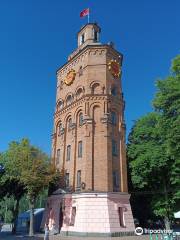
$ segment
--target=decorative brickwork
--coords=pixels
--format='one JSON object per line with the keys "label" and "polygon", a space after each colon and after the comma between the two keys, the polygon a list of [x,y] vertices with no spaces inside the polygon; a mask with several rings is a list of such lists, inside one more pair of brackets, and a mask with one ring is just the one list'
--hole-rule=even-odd
{"label": "decorative brickwork", "polygon": [[[78,48],[68,57],[68,62],[58,69],[57,74],[57,83],[56,106],[54,117],[54,131],[52,137],[52,160],[57,169],[61,170],[63,168],[65,170],[68,186],[74,193],[61,195],[53,195],[49,198],[43,222],[47,221],[49,208],[56,210],[55,219],[55,225],[56,231],[61,231],[61,234],[70,234],[81,233],[85,235],[100,233],[107,235],[130,233],[134,231],[134,227],[127,186],[127,170],[125,142],[124,103],[121,84],[122,63],[123,55],[115,50],[112,44],[100,44],[99,39],[100,29],[98,25],[89,23],[82,28],[78,33]],[[63,223],[60,224],[61,213],[63,216]]]}

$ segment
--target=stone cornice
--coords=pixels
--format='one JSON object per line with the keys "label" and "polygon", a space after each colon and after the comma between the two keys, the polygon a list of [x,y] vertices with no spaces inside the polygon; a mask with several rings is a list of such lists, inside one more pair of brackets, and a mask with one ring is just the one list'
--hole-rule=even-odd
{"label": "stone cornice", "polygon": [[87,94],[85,95],[79,99],[75,101],[69,105],[64,107],[64,108],[60,110],[55,112],[54,114],[54,118],[58,117],[61,114],[65,113],[73,108],[78,106],[86,101],[97,100],[104,100],[109,101],[113,103],[114,103],[115,106],[119,107],[120,104],[124,104],[124,102],[122,98],[121,97],[114,99],[116,97],[110,96],[112,95],[102,94]]}
{"label": "stone cornice", "polygon": [[121,58],[122,60],[123,55],[119,52],[110,46],[111,45],[105,44],[100,45],[96,44],[98,45],[88,45],[81,50],[76,53],[78,54],[76,54],[67,62],[58,69],[57,68],[56,74],[63,73],[65,69],[67,72],[71,67],[72,69],[73,64],[81,57],[79,56],[84,54],[87,55],[89,51],[90,50],[94,50],[98,51],[107,50],[111,52],[111,53],[116,55],[116,56]]}
{"label": "stone cornice", "polygon": [[121,197],[123,199],[129,199],[130,197],[130,195],[126,192],[105,192],[93,191],[91,192],[82,192],[78,193],[74,192],[73,195],[74,198],[95,198],[100,197],[98,198],[102,198],[106,197],[105,198],[109,197],[112,198],[116,198],[114,199]]}

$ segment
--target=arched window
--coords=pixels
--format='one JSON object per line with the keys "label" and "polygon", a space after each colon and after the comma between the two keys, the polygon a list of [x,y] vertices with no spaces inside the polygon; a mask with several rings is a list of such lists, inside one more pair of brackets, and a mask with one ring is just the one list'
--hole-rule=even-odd
{"label": "arched window", "polygon": [[56,160],[56,165],[58,166],[60,163],[61,157],[60,159],[61,155],[61,150],[59,149],[57,149]]}
{"label": "arched window", "polygon": [[58,125],[58,134],[60,135],[62,131],[63,127],[62,126],[62,122],[60,121]]}
{"label": "arched window", "polygon": [[111,94],[112,96],[116,96],[117,95],[117,91],[116,87],[113,87],[111,90]]}
{"label": "arched window", "polygon": [[68,95],[66,103],[67,103],[67,106],[71,104],[73,100],[72,95]]}
{"label": "arched window", "polygon": [[69,118],[68,123],[68,129],[71,129],[72,125],[72,118]]}
{"label": "arched window", "polygon": [[101,94],[102,92],[102,91],[101,87],[99,83],[94,83],[92,86],[92,94]]}
{"label": "arched window", "polygon": [[82,76],[83,74],[83,70],[82,66],[80,66],[79,71],[79,76]]}
{"label": "arched window", "polygon": [[117,117],[115,112],[113,110],[111,113],[111,121],[113,125],[116,125],[117,121]]}
{"label": "arched window", "polygon": [[83,124],[83,115],[82,111],[79,115],[79,125],[82,126]]}
{"label": "arched window", "polygon": [[67,148],[67,152],[66,161],[70,161],[71,157],[71,145],[68,145]]}
{"label": "arched window", "polygon": [[60,100],[58,104],[58,110],[61,110],[63,107],[63,101]]}
{"label": "arched window", "polygon": [[82,88],[79,88],[76,93],[76,95],[77,99],[81,98],[83,96],[83,92]]}
{"label": "arched window", "polygon": [[78,157],[81,158],[82,158],[82,141],[79,141],[78,144]]}

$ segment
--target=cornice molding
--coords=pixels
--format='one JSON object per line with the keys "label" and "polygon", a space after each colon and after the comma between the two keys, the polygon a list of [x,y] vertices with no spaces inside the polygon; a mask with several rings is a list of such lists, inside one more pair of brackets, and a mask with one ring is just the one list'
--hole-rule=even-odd
{"label": "cornice molding", "polygon": [[124,106],[124,101],[122,101],[122,98],[115,99],[113,98],[118,98],[110,95],[104,94],[87,94],[85,95],[79,99],[78,99],[70,104],[70,105],[63,107],[63,109],[59,110],[54,113],[54,118],[59,117],[60,115],[65,113],[82,104],[87,101],[96,101],[100,100],[101,101],[109,101],[109,103],[118,108],[120,105]]}
{"label": "cornice molding", "polygon": [[122,59],[123,57],[123,55],[119,52],[110,46],[111,45],[105,44],[101,44],[103,45],[88,45],[81,50],[80,50],[67,62],[59,68],[56,72],[56,73],[60,79],[61,75],[66,73],[81,60],[82,61],[85,56],[88,55],[100,55],[108,53],[107,57],[110,54],[115,55],[117,56],[115,57]]}

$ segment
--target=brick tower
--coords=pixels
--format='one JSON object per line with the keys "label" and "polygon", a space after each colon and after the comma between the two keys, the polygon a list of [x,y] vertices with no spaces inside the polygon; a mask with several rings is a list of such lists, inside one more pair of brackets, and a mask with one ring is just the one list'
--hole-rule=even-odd
{"label": "brick tower", "polygon": [[89,23],[81,28],[77,35],[78,47],[68,58],[67,62],[57,70],[57,84],[56,107],[54,118],[54,131],[52,145],[52,158],[57,169],[64,169],[65,173],[66,185],[67,193],[58,195],[58,191],[48,199],[48,206],[51,206],[53,210],[54,224],[61,234],[76,235],[95,235],[108,236],[119,235],[132,232],[134,227],[127,186],[127,169],[125,147],[124,103],[121,84],[121,69],[123,56],[114,47],[112,43],[106,44],[101,44],[99,40],[101,29],[96,23]]}

